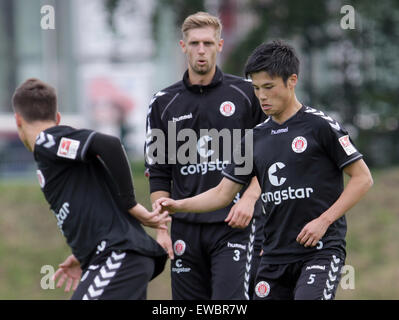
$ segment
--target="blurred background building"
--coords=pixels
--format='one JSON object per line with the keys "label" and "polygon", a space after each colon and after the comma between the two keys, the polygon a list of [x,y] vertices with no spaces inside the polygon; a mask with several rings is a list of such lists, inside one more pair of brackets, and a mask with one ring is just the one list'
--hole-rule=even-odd
{"label": "blurred background building", "polygon": [[[339,0],[312,1],[266,0],[24,0],[0,0],[0,177],[25,177],[34,172],[32,157],[18,140],[14,126],[11,105],[11,97],[16,87],[29,77],[37,77],[55,86],[59,96],[59,107],[63,117],[63,123],[78,127],[86,127],[121,136],[132,160],[142,160],[145,135],[145,120],[149,101],[154,93],[180,79],[185,69],[185,59],[178,45],[180,37],[179,26],[187,15],[203,9],[222,18],[225,46],[219,62],[225,72],[241,75],[247,56],[261,42],[277,38],[285,39],[296,47],[301,59],[300,83],[298,94],[300,101],[323,110],[343,123],[350,132],[371,166],[390,166],[399,162],[399,108],[399,78],[397,74],[399,70],[399,1],[392,0],[376,3],[370,0],[343,1]],[[48,13],[40,11],[48,5],[54,8],[54,29],[44,29],[41,23]],[[347,20],[349,11],[341,11],[345,4],[354,8],[354,22],[351,27]]]}

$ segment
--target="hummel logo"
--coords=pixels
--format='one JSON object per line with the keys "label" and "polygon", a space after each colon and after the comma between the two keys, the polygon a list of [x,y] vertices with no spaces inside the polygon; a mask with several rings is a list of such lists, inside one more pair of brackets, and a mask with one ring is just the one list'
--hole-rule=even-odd
{"label": "hummel logo", "polygon": [[329,271],[328,275],[331,281],[334,282],[336,280],[337,276],[332,274],[331,275],[331,271]]}
{"label": "hummel logo", "polygon": [[156,93],[152,99],[151,98],[150,105],[154,104],[153,103],[157,98],[166,94],[166,92],[165,92],[159,91],[161,92]]}
{"label": "hummel logo", "polygon": [[334,286],[333,284],[332,286],[327,278],[326,284],[328,291],[329,291],[333,290]]}
{"label": "hummel logo", "polygon": [[305,112],[314,114],[315,115],[319,116],[324,119],[328,121],[329,125],[337,131],[340,131],[341,129],[339,124],[335,120],[330,117],[326,115],[321,111],[319,111],[310,107],[306,107],[308,108],[305,111]]}
{"label": "hummel logo", "polygon": [[[88,289],[88,292],[84,295],[83,300],[98,299],[103,293],[105,288],[110,282],[112,277],[116,274],[116,270],[121,267],[121,260],[125,257],[126,253],[124,252],[120,253],[112,252],[111,256],[106,261],[105,265],[103,265],[94,279],[94,283],[91,284]],[[88,268],[91,270],[98,269],[96,268]]]}
{"label": "hummel logo", "polygon": [[271,135],[275,135],[283,133],[287,133],[288,131],[288,127],[285,128],[276,130],[271,129],[273,130],[271,130]]}
{"label": "hummel logo", "polygon": [[331,262],[331,266],[330,264],[331,268],[331,271],[332,269],[333,273],[336,273],[338,271],[339,267],[333,264],[335,263]]}
{"label": "hummel logo", "polygon": [[181,121],[184,120],[193,118],[193,116],[191,112],[190,114],[184,115],[177,118],[173,117],[172,116],[172,121],[175,122]]}
{"label": "hummel logo", "polygon": [[108,285],[110,281],[111,280],[103,280],[103,281],[98,277],[100,276],[96,276],[94,281],[96,286],[99,287],[103,287]]}
{"label": "hummel logo", "polygon": [[48,149],[55,145],[56,144],[53,136],[49,134],[46,134],[42,131],[39,135],[36,140],[36,144],[39,145],[43,145],[41,144],[46,143],[42,146]]}
{"label": "hummel logo", "polygon": [[329,295],[326,290],[325,288],[323,292],[324,297],[326,300],[330,300],[332,296],[331,292]]}

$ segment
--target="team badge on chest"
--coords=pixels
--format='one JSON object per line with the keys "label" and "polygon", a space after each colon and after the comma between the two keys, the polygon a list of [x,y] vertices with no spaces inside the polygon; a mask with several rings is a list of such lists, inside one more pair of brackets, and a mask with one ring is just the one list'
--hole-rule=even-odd
{"label": "team badge on chest", "polygon": [[220,113],[224,116],[228,117],[232,116],[235,112],[236,107],[235,107],[234,103],[230,101],[225,101],[227,102],[223,102],[220,107]]}
{"label": "team badge on chest", "polygon": [[300,136],[299,136],[295,138],[292,143],[292,150],[296,153],[301,153],[305,151],[307,147],[307,141],[304,137]]}

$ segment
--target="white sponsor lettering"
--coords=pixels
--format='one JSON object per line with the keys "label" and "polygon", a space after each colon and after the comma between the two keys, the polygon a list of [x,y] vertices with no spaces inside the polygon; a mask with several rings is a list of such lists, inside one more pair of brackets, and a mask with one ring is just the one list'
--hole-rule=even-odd
{"label": "white sponsor lettering", "polygon": [[271,129],[273,130],[271,130],[271,135],[277,135],[283,133],[287,133],[288,131],[288,127],[285,128],[276,130]]}
{"label": "white sponsor lettering", "polygon": [[300,188],[296,189],[289,187],[288,188],[288,189],[279,190],[272,192],[268,192],[262,193],[261,198],[264,203],[270,202],[274,202],[275,205],[278,205],[282,203],[282,201],[298,199],[302,199],[309,198],[313,192],[313,188],[306,187],[308,188]]}
{"label": "white sponsor lettering", "polygon": [[193,117],[192,113],[186,115],[184,115],[177,118],[173,117],[172,116],[172,121],[175,122],[177,122],[188,119],[192,119]]}
{"label": "white sponsor lettering", "polygon": [[306,270],[318,269],[319,270],[325,270],[325,266],[315,265],[311,265],[313,266],[308,266],[307,265]]}
{"label": "white sponsor lettering", "polygon": [[227,245],[227,247],[234,248],[239,248],[243,250],[246,250],[246,245],[244,245],[237,243],[232,243],[228,242]]}
{"label": "white sponsor lettering", "polygon": [[183,175],[187,175],[200,174],[204,175],[208,172],[213,171],[222,171],[229,163],[229,161],[221,161],[218,159],[215,161],[205,162],[181,167],[180,172]]}
{"label": "white sponsor lettering", "polygon": [[69,203],[67,202],[65,203],[64,203],[58,212],[59,213],[54,213],[57,220],[57,224],[63,234],[63,230],[62,227],[64,222],[67,218],[70,212],[69,209]]}

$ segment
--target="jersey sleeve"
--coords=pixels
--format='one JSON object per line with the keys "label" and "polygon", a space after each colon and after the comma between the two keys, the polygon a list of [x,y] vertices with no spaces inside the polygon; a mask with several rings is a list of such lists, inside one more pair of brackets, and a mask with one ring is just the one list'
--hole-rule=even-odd
{"label": "jersey sleeve", "polygon": [[97,133],[92,140],[92,142],[88,148],[87,157],[96,157],[102,163],[113,183],[113,188],[122,206],[126,210],[132,208],[137,204],[134,190],[132,173],[127,155],[123,146],[119,138],[113,136]]}
{"label": "jersey sleeve", "polygon": [[164,123],[162,119],[162,103],[159,102],[159,97],[165,94],[164,92],[160,92],[155,95],[150,103],[146,123],[146,139],[144,149],[146,172],[148,173],[150,189],[150,193],[158,191],[164,191],[171,192],[172,168],[168,163],[167,140],[167,124]]}
{"label": "jersey sleeve", "polygon": [[324,125],[321,127],[319,136],[321,141],[322,146],[337,165],[341,169],[357,160],[361,159],[364,156],[358,151],[348,133],[339,123],[333,120],[331,121],[328,120],[323,123]]}

